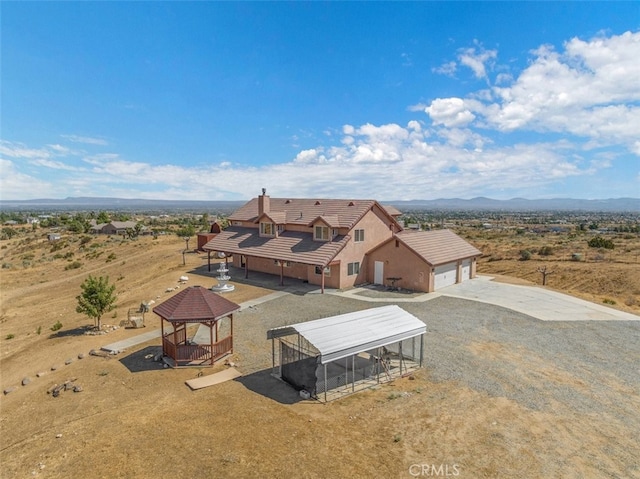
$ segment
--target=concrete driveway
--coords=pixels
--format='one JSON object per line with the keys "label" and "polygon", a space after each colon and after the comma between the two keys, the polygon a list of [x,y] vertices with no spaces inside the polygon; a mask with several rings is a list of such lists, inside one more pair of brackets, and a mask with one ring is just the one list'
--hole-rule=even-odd
{"label": "concrete driveway", "polygon": [[539,287],[507,284],[492,281],[490,277],[480,276],[475,279],[441,289],[435,294],[472,300],[497,305],[546,321],[579,321],[590,320],[613,321],[640,321],[640,316],[618,310]]}

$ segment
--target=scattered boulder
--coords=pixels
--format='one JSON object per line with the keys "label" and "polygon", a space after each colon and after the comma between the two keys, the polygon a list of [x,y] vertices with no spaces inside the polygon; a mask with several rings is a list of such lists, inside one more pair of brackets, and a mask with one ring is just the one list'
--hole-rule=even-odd
{"label": "scattered boulder", "polygon": [[12,392],[16,390],[16,387],[14,386],[10,386],[12,387],[5,388],[3,392],[5,396]]}
{"label": "scattered boulder", "polygon": [[85,354],[83,353],[79,353],[77,357],[80,360],[85,358]]}
{"label": "scattered boulder", "polygon": [[24,377],[26,378],[23,378],[21,383],[23,387],[27,385],[30,384],[31,380],[29,377]]}
{"label": "scattered boulder", "polygon": [[83,390],[82,386],[78,385],[75,385],[73,388],[73,392],[82,392]]}
{"label": "scattered boulder", "polygon": [[70,365],[73,361],[73,359],[69,358],[65,360],[65,365]]}
{"label": "scattered boulder", "polygon": [[47,373],[43,372],[39,372],[35,374],[37,375],[36,376],[39,378],[45,375]]}
{"label": "scattered boulder", "polygon": [[51,367],[51,371],[57,371],[55,370],[59,369],[59,365],[54,365],[52,366]]}

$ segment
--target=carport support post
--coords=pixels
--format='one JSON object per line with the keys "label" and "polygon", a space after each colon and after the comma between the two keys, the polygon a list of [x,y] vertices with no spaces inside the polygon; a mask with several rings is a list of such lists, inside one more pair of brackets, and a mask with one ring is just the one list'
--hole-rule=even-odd
{"label": "carport support post", "polygon": [[419,362],[421,368],[423,365],[423,356],[424,338],[424,334],[421,334],[420,337],[420,357]]}
{"label": "carport support post", "polygon": [[208,270],[210,273],[211,269],[211,252],[209,249],[207,252]]}
{"label": "carport support post", "polygon": [[355,392],[355,355],[352,355],[352,392]]}
{"label": "carport support post", "polygon": [[327,365],[325,362],[324,367],[324,401],[327,402]]}
{"label": "carport support post", "polygon": [[275,374],[275,343],[274,345],[275,340],[272,336],[272,374]]}

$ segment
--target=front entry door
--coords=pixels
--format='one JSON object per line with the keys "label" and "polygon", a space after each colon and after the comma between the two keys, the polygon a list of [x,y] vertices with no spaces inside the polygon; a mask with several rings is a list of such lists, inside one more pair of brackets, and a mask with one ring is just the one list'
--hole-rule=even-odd
{"label": "front entry door", "polygon": [[375,261],[374,266],[374,284],[384,284],[384,262],[379,261]]}

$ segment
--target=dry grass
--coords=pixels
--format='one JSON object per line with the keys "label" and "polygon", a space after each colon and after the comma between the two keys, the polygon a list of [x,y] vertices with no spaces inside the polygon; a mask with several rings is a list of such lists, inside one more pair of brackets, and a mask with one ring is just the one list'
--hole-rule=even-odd
{"label": "dry grass", "polygon": [[[1,269],[1,365],[3,390],[30,376],[32,383],[2,397],[0,459],[2,477],[218,477],[222,478],[271,477],[331,478],[336,477],[409,477],[411,463],[456,466],[460,477],[542,477],[546,474],[565,477],[601,477],[599,467],[625,475],[620,466],[600,452],[607,446],[598,438],[619,434],[596,417],[575,427],[580,418],[560,405],[556,414],[527,410],[513,401],[489,396],[452,382],[434,383],[424,370],[413,380],[406,379],[326,405],[297,401],[296,392],[284,386],[267,394],[256,393],[270,384],[268,377],[254,376],[252,384],[234,381],[193,393],[183,383],[200,372],[192,369],[166,370],[143,357],[160,342],[141,345],[137,355],[138,372],[131,372],[121,357],[76,359],[77,355],[140,332],[122,329],[99,337],[80,334],[90,321],[75,312],[75,298],[86,275],[108,275],[117,286],[118,308],[102,322],[117,325],[129,308],[138,306],[141,301],[166,299],[182,274],[190,277],[189,284],[214,285],[215,277],[195,273],[206,261],[205,255],[189,254],[182,265],[182,240],[174,236],[126,241],[95,238],[83,248],[76,239],[54,252],[44,238],[20,239],[2,242],[2,263],[13,266]],[[584,296],[610,296],[620,306],[626,296],[639,294],[638,278],[628,285],[622,277],[631,274],[633,263],[573,263],[554,258],[543,259],[557,271],[550,279],[550,286]],[[536,268],[542,261],[519,262],[513,259],[489,262],[486,258],[479,266],[480,273],[505,274],[536,282]],[[46,393],[49,387],[75,377],[85,390],[80,393],[65,392],[55,399]],[[272,292],[242,284],[226,297],[237,303]],[[500,348],[478,345],[474,352],[517,362],[523,359]],[[486,255],[504,254],[518,247],[487,241]],[[602,459],[587,461],[579,451],[583,448]],[[619,437],[620,447],[634,450],[627,438]],[[49,330],[58,320],[64,325],[57,334]],[[146,330],[159,326],[151,313]],[[64,269],[75,260],[83,263],[79,269]],[[566,453],[561,463],[553,463],[560,449]],[[75,359],[70,365],[62,366],[67,358]],[[596,268],[599,274],[585,279]],[[36,372],[47,373],[36,380]]]}

